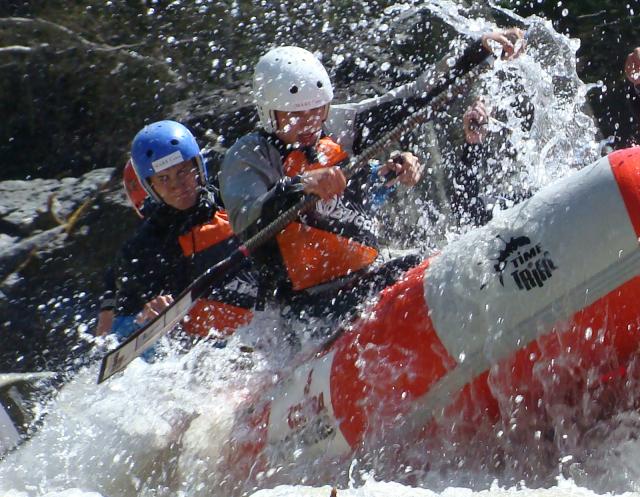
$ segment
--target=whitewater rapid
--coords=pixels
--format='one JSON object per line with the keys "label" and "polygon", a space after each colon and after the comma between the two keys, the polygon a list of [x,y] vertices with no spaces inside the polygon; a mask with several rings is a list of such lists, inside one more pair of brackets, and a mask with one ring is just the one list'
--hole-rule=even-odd
{"label": "whitewater rapid", "polygon": [[[228,437],[236,413],[253,392],[265,390],[275,383],[289,363],[292,351],[283,346],[279,316],[267,312],[234,336],[223,349],[205,341],[183,350],[175,338],[165,338],[159,346],[161,357],[152,364],[137,358],[123,373],[97,386],[97,362],[73,374],[55,397],[42,406],[42,422],[31,438],[0,462],[0,494],[4,497],[143,497],[215,495],[208,484],[221,478],[215,474],[221,453],[232,441]],[[533,192],[599,157],[601,147],[593,121],[583,110],[589,88],[578,79],[574,66],[578,43],[554,32],[549,23],[538,19],[529,19],[529,53],[513,62],[499,62],[482,80],[506,114],[513,141],[520,152],[515,164],[503,163],[513,183],[526,183]],[[429,487],[439,477],[438,473],[421,483],[432,490],[385,480],[369,468],[361,469],[356,459],[342,472],[348,476],[337,484],[339,497],[472,497],[546,497],[565,496],[586,497],[601,495],[585,487],[626,495],[619,488],[639,489],[640,474],[640,442],[630,435],[640,424],[640,420],[628,418],[615,425],[597,447],[585,449],[592,459],[576,471],[569,471],[573,460],[547,461],[557,471],[547,489],[526,489],[526,480],[521,487],[501,488],[479,463],[476,474],[464,474],[456,484],[455,467],[443,467],[442,484]],[[537,111],[530,133],[520,132],[520,118],[512,113],[512,95],[491,77],[497,71],[518,74]],[[334,482],[322,487],[311,473],[288,486],[260,490],[252,494],[257,497],[329,497]],[[486,20],[469,18],[451,2],[433,2],[433,8],[450,17],[462,31],[476,34],[493,26]],[[434,227],[426,217],[416,229],[424,239],[436,237]],[[393,11],[398,19],[412,15],[413,5],[406,4]],[[100,339],[94,341],[96,358],[110,343]],[[445,240],[455,239],[459,234],[447,226]],[[574,479],[563,479],[566,472]],[[517,464],[512,469],[517,477]]]}

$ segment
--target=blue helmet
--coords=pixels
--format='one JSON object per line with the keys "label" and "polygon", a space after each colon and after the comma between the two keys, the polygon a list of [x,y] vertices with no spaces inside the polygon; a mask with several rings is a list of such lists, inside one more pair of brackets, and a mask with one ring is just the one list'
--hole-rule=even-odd
{"label": "blue helmet", "polygon": [[175,121],[163,120],[145,126],[134,138],[131,149],[131,157],[134,168],[142,185],[152,198],[159,202],[163,202],[150,186],[149,177],[187,160],[195,160],[198,168],[200,181],[203,186],[207,181],[207,174],[205,162],[198,145],[192,133],[183,125]]}

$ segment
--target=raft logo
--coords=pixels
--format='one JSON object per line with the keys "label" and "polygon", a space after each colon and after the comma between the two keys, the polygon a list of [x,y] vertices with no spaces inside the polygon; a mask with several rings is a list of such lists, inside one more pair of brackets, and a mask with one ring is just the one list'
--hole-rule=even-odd
{"label": "raft logo", "polygon": [[289,408],[287,418],[287,422],[291,430],[297,429],[307,424],[309,418],[314,418],[326,410],[323,391],[316,395],[310,396],[311,385],[312,381],[313,369],[310,369],[308,376],[303,392],[303,400]]}
{"label": "raft logo", "polygon": [[351,448],[341,432],[333,410],[331,398],[331,373],[335,350],[320,358],[315,359],[300,367],[279,390],[274,396],[268,418],[268,442],[273,454],[273,461],[298,459],[300,447],[312,448],[312,453],[316,454],[320,451],[328,455],[343,455],[349,453]]}
{"label": "raft logo", "polygon": [[499,253],[494,269],[499,273],[499,281],[503,287],[505,273],[511,275],[519,290],[529,290],[543,287],[545,282],[552,277],[552,273],[557,269],[548,252],[543,249],[540,243],[533,244],[528,236],[511,237],[507,243],[498,234],[498,238],[506,245]]}

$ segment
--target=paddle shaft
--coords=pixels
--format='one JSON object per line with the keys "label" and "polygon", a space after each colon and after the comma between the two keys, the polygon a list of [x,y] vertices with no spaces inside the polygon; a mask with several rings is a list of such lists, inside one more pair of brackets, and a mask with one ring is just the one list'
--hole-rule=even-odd
{"label": "paddle shaft", "polygon": [[[102,382],[114,374],[124,369],[133,359],[146,350],[162,336],[174,328],[189,311],[197,299],[203,296],[214,286],[222,284],[226,278],[229,278],[245,265],[250,254],[274,237],[288,225],[301,215],[313,208],[319,199],[314,195],[304,195],[303,198],[279,216],[258,233],[248,239],[229,256],[202,274],[165,309],[157,317],[135,332],[124,342],[104,357],[101,366],[98,383]],[[443,78],[429,90],[423,99],[423,106],[385,134],[377,141],[363,150],[361,154],[349,161],[342,169],[348,180],[373,159],[385,153],[387,148],[408,132],[428,119],[433,110],[452,98],[455,88],[459,89],[467,83],[471,75],[467,71],[467,78],[455,83],[456,74],[450,74],[448,78]],[[476,69],[482,64],[476,64]]]}

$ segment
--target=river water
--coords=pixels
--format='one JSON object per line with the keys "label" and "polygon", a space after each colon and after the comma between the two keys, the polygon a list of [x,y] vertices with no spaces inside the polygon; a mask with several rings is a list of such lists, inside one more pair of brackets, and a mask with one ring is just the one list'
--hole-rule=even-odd
{"label": "river water", "polygon": [[[113,343],[95,339],[94,363],[73,373],[55,397],[40,406],[41,420],[32,437],[0,462],[0,495],[7,497],[40,496],[55,497],[217,496],[216,483],[225,477],[218,473],[220,455],[234,441],[228,435],[239,405],[248,397],[268,385],[292,354],[283,345],[279,317],[267,311],[231,338],[224,349],[205,341],[183,349],[184,339],[163,338],[156,361],[150,363],[137,359],[123,373],[97,386],[98,358]],[[337,467],[302,466],[275,489],[249,489],[247,493],[262,497],[329,496],[334,485],[340,497],[500,496],[519,497],[585,496],[640,491],[640,443],[637,439],[640,417],[624,413],[609,424],[594,426],[589,437],[552,442],[537,453],[523,453],[513,438],[495,444],[500,434],[487,429],[485,439],[443,448],[440,454],[429,453],[423,468],[404,469],[400,475],[384,457],[355,457]],[[525,55],[511,62],[499,61],[479,82],[499,117],[491,126],[495,133],[507,129],[517,156],[497,156],[494,166],[501,171],[495,184],[488,185],[487,191],[498,198],[523,187],[532,192],[599,158],[602,148],[595,125],[583,108],[589,88],[578,79],[575,69],[575,56],[579,43],[556,33],[548,22],[532,17],[526,21],[528,49]],[[430,214],[418,217],[411,236],[425,240],[421,247],[426,252],[458,238],[459,230],[437,198],[411,198]],[[492,26],[490,21],[470,16],[451,2],[433,2],[431,8],[466,34],[477,34]],[[526,95],[536,110],[530,130],[522,130],[522,117],[513,112],[514,86],[507,82],[517,80],[517,92]],[[415,5],[400,5],[391,10],[400,22],[414,14]],[[572,424],[573,414],[559,410],[554,412],[554,424]],[[429,155],[435,141],[426,130],[418,146]],[[430,171],[432,182],[442,178],[450,158],[444,157],[440,170]],[[310,339],[302,345],[310,349],[317,345]],[[437,119],[452,119],[444,114]]]}

